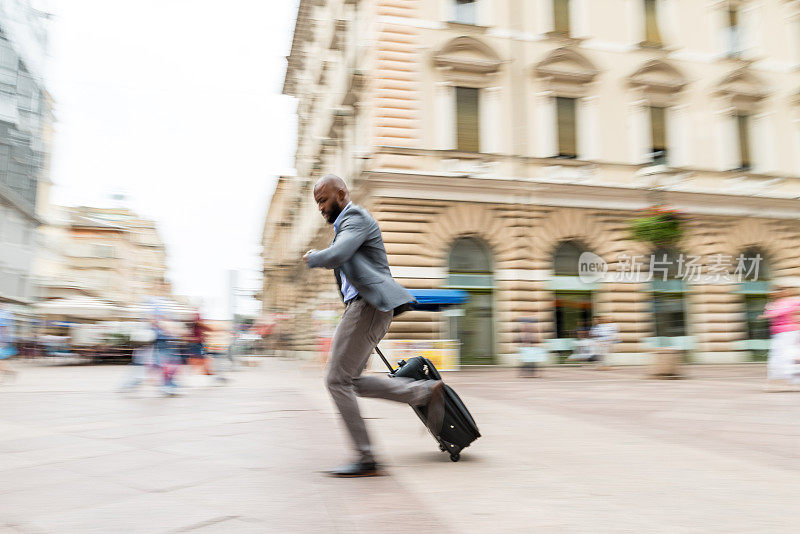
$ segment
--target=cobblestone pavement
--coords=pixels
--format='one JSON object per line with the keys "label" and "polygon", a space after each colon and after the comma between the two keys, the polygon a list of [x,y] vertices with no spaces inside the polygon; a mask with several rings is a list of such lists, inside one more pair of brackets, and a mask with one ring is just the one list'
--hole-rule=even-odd
{"label": "cobblestone pavement", "polygon": [[303,362],[267,358],[231,374],[229,384],[217,387],[200,375],[183,374],[184,395],[164,399],[152,384],[127,395],[115,391],[127,369],[116,366],[60,366],[14,363],[21,373],[17,382],[0,388],[0,532],[199,532],[481,533],[486,532],[800,532],[800,516],[795,507],[800,493],[800,393],[762,393],[764,365],[689,367],[687,380],[660,381],[643,379],[641,367],[600,372],[585,368],[546,369],[541,378],[519,378],[513,369],[470,370],[445,375],[472,410],[484,435],[453,464],[437,447],[408,407],[369,399],[361,402],[388,477],[343,480],[326,477],[319,471],[348,459],[348,444],[323,386],[319,368]]}

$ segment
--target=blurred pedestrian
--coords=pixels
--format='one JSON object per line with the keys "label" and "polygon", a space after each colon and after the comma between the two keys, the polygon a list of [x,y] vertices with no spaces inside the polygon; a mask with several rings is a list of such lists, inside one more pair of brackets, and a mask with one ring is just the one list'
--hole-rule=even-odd
{"label": "blurred pedestrian", "polygon": [[324,219],[333,226],[335,236],[330,246],[322,251],[310,250],[302,258],[310,268],[331,268],[346,307],[334,335],[326,375],[327,387],[349,432],[358,455],[354,463],[330,470],[329,475],[340,477],[361,477],[378,475],[379,471],[364,420],[361,415],[356,396],[380,398],[416,405],[427,405],[428,429],[441,428],[444,415],[444,383],[440,380],[418,380],[369,375],[361,376],[371,354],[388,329],[394,315],[406,310],[414,297],[392,278],[380,229],[376,221],[367,211],[351,202],[347,186],[342,179],[334,175],[326,175],[314,185],[313,196]]}
{"label": "blurred pedestrian", "polygon": [[335,304],[326,301],[321,307],[312,312],[312,319],[314,323],[317,338],[316,342],[317,354],[317,359],[320,365],[324,367],[328,360],[333,338],[340,315],[335,309]]}
{"label": "blurred pedestrian", "polygon": [[585,323],[581,323],[575,331],[576,337],[574,343],[572,354],[568,357],[568,361],[587,362],[594,360],[592,339],[590,337],[590,329]]}
{"label": "blurred pedestrian", "polygon": [[0,373],[2,373],[2,381],[11,380],[17,376],[17,372],[8,364],[7,360],[11,357],[17,354],[14,336],[14,317],[12,313],[4,308],[0,308]]}
{"label": "blurred pedestrian", "polygon": [[517,339],[520,361],[520,376],[525,377],[537,377],[537,364],[546,362],[546,351],[543,347],[537,346],[538,340],[538,336],[536,330],[537,322],[536,318],[526,317],[518,319],[517,330]]}
{"label": "blurred pedestrian", "polygon": [[766,306],[764,314],[760,318],[769,318],[770,324],[771,340],[767,368],[767,391],[784,391],[800,384],[800,378],[797,374],[798,363],[800,363],[800,336],[797,315],[800,310],[800,300],[792,296],[789,287],[780,285],[770,295],[770,300]]}
{"label": "blurred pedestrian", "polygon": [[206,350],[206,341],[207,333],[211,330],[202,319],[200,313],[196,312],[194,317],[188,326],[189,330],[187,351],[189,356],[189,362],[202,374],[208,376],[214,376],[217,382],[223,382],[227,379],[216,373],[212,362]]}
{"label": "blurred pedestrian", "polygon": [[593,346],[592,353],[595,361],[597,365],[596,369],[602,371],[612,369],[609,365],[609,358],[612,352],[613,345],[619,341],[619,331],[617,325],[611,321],[609,316],[601,315],[595,318],[593,326],[591,330],[591,338]]}
{"label": "blurred pedestrian", "polygon": [[155,333],[152,356],[154,365],[161,369],[163,382],[161,389],[166,396],[173,396],[178,394],[178,387],[175,378],[182,362],[178,349],[175,328],[171,323],[168,311],[168,302],[160,297],[154,297],[148,304],[150,324]]}
{"label": "blurred pedestrian", "polygon": [[160,366],[156,366],[153,355],[153,346],[156,335],[155,330],[148,324],[139,324],[132,332],[130,336],[130,342],[133,346],[132,358],[131,363],[127,369],[127,374],[118,390],[122,392],[130,390],[140,385],[146,378],[148,371],[154,370],[160,373]]}

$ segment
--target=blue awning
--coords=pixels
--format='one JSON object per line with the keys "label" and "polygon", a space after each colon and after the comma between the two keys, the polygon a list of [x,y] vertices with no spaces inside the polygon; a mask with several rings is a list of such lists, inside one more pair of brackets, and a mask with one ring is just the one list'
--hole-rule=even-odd
{"label": "blue awning", "polygon": [[416,298],[417,302],[412,304],[413,309],[428,311],[439,311],[442,307],[462,304],[468,301],[470,297],[466,291],[450,289],[416,289],[408,291]]}

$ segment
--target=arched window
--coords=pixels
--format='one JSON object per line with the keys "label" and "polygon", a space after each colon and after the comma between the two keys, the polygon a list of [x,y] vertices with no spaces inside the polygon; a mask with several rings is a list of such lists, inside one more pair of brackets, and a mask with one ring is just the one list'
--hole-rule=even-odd
{"label": "arched window", "polygon": [[449,271],[453,273],[490,274],[492,270],[491,254],[487,246],[479,239],[472,237],[462,237],[455,241],[450,252],[448,263]]}
{"label": "arched window", "polygon": [[737,282],[754,282],[759,281],[764,282],[770,279],[769,267],[766,255],[763,250],[757,247],[750,247],[735,258],[734,267],[734,274],[737,278]]}
{"label": "arched window", "polygon": [[560,244],[555,251],[553,260],[554,272],[555,276],[579,276],[579,256],[588,249],[578,241],[567,241]]}

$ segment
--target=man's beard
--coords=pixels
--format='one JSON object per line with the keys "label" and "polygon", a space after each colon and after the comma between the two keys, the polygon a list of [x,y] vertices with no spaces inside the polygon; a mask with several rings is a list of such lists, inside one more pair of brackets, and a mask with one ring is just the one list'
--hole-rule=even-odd
{"label": "man's beard", "polygon": [[329,224],[333,224],[341,213],[343,208],[338,205],[334,205],[328,215],[326,219]]}

